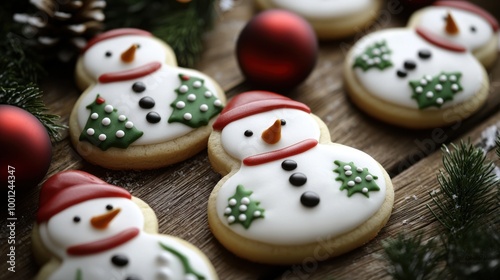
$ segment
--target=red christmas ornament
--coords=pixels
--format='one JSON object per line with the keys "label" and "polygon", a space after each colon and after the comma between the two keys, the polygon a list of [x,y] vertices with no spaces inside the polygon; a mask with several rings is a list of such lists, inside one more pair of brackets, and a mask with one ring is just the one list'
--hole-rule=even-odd
{"label": "red christmas ornament", "polygon": [[264,89],[275,90],[291,89],[305,80],[312,71],[316,63],[318,48],[317,38],[310,24],[298,15],[282,10],[268,10],[258,14],[251,19],[240,33],[236,45],[236,54],[241,70],[249,82]]}
{"label": "red christmas ornament", "polygon": [[49,136],[45,128],[36,117],[24,110],[14,106],[6,105],[0,105],[0,148],[2,152],[0,154],[0,183],[3,188],[9,187],[24,188],[35,186],[41,181],[47,172],[51,161],[52,148]]}

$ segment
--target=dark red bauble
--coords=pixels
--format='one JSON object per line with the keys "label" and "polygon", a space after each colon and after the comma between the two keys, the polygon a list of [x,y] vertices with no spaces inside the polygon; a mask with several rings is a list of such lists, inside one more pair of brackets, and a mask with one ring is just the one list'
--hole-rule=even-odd
{"label": "dark red bauble", "polygon": [[299,16],[290,12],[282,10],[268,10],[258,14],[251,19],[240,33],[236,45],[236,54],[240,69],[249,82],[264,89],[276,90],[293,88],[305,80],[312,71],[316,63],[318,50],[318,44],[316,35],[308,22]]}
{"label": "dark red bauble", "polygon": [[30,113],[17,107],[8,105],[0,105],[0,183],[3,188],[9,187],[13,185],[17,188],[26,188],[38,185],[47,172],[51,161],[52,151],[51,142],[48,133],[40,121]]}

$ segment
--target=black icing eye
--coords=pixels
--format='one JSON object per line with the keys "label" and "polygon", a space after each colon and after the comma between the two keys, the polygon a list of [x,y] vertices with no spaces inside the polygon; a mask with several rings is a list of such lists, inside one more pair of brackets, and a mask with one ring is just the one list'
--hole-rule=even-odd
{"label": "black icing eye", "polygon": [[107,51],[105,54],[106,57],[111,57],[112,56],[112,52],[111,51]]}
{"label": "black icing eye", "polygon": [[137,43],[138,44],[135,44],[137,49],[138,49],[142,46],[141,45]]}
{"label": "black icing eye", "polygon": [[432,55],[430,51],[431,50],[423,49],[418,52],[418,56],[422,59],[429,59]]}
{"label": "black icing eye", "polygon": [[408,70],[414,70],[417,66],[416,62],[412,60],[406,60],[404,63],[404,68]]}
{"label": "black icing eye", "polygon": [[253,135],[253,131],[249,130],[246,130],[244,133],[245,136],[247,137],[251,137]]}
{"label": "black icing eye", "polygon": [[106,207],[107,210],[112,210],[113,208],[114,207],[110,204],[106,205]]}
{"label": "black icing eye", "polygon": [[282,119],[279,121],[281,122],[281,126],[285,126],[286,124],[286,120]]}
{"label": "black icing eye", "polygon": [[473,33],[475,33],[477,30],[475,26],[470,26],[470,31]]}
{"label": "black icing eye", "polygon": [[75,223],[79,223],[81,220],[82,219],[78,216],[75,216],[73,219],[74,224]]}

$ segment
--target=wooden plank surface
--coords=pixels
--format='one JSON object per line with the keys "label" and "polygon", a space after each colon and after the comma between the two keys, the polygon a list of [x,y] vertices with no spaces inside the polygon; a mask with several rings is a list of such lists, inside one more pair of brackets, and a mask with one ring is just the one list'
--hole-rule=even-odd
{"label": "wooden plank surface", "polygon": [[[306,263],[282,267],[258,264],[239,259],[226,250],[217,242],[208,229],[206,210],[208,195],[221,177],[210,168],[206,152],[202,152],[187,161],[157,170],[143,171],[113,171],[91,165],[82,160],[72,147],[66,133],[63,140],[54,145],[52,162],[47,177],[63,170],[78,169],[91,173],[110,183],[123,187],[149,204],[157,214],[161,233],[174,235],[187,240],[204,251],[213,263],[221,279],[378,279],[385,276],[384,263],[381,257],[380,241],[403,231],[411,232],[421,228],[432,234],[438,226],[425,207],[429,200],[428,191],[437,188],[436,171],[441,165],[441,152],[435,152],[441,144],[469,138],[477,140],[482,130],[491,125],[500,125],[500,61],[490,70],[491,90],[487,104],[474,117],[450,127],[418,131],[413,131],[390,126],[372,119],[357,109],[346,96],[342,83],[342,65],[346,50],[358,37],[343,40],[320,43],[318,62],[311,76],[301,85],[286,95],[310,106],[313,112],[325,121],[330,130],[333,141],[363,150],[379,161],[390,172],[396,191],[396,198],[393,214],[388,224],[376,239],[364,246],[347,254],[327,261]],[[255,12],[250,0],[239,0],[229,12],[221,14],[214,28],[205,35],[205,51],[196,68],[208,74],[218,81],[229,97],[247,90],[257,89],[244,81],[238,68],[234,52],[236,39],[241,29]],[[7,268],[4,254],[1,258],[0,279],[32,279],[38,269],[32,256],[30,236],[38,203],[38,188],[33,188],[17,194],[16,261],[16,277],[6,273]],[[71,67],[62,68],[58,67],[49,68],[49,76],[42,85],[45,92],[45,100],[52,112],[62,116],[61,122],[67,124],[70,111],[79,94],[73,81]],[[372,28],[363,32],[368,33],[378,29],[404,25],[407,18],[404,13],[391,13],[388,21],[381,21]],[[6,252],[7,227],[2,226],[0,232],[2,237],[1,252]],[[389,6],[384,7],[389,13]]]}

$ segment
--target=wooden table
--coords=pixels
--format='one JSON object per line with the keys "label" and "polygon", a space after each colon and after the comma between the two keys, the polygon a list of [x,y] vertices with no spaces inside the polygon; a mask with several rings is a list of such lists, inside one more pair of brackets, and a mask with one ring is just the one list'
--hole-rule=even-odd
{"label": "wooden table", "polygon": [[[52,163],[46,177],[64,170],[79,169],[93,174],[112,184],[124,187],[134,195],[146,201],[158,215],[160,232],[186,239],[201,249],[213,263],[221,279],[281,279],[286,274],[288,279],[377,279],[388,277],[380,242],[401,232],[411,233],[421,229],[429,236],[435,236],[439,225],[425,205],[431,201],[428,192],[438,188],[436,177],[438,169],[442,166],[440,147],[443,143],[457,142],[461,139],[469,139],[475,143],[480,141],[481,132],[491,126],[500,127],[500,61],[489,71],[491,82],[491,91],[486,105],[473,117],[449,127],[418,131],[402,129],[376,121],[357,109],[346,97],[341,78],[345,47],[353,44],[358,37],[337,41],[321,42],[318,62],[313,72],[303,84],[286,95],[307,105],[328,125],[333,141],[360,149],[371,155],[382,164],[391,175],[395,189],[395,201],[392,217],[376,238],[364,246],[342,256],[321,262],[310,262],[289,266],[272,266],[252,263],[236,257],[220,245],[209,230],[206,215],[207,197],[220,178],[211,168],[205,151],[184,162],[160,169],[148,171],[114,171],[91,165],[83,160],[72,147],[65,131],[63,141],[54,144]],[[205,49],[202,58],[196,67],[218,81],[229,97],[254,88],[244,80],[238,68],[234,53],[236,39],[240,31],[255,12],[251,1],[239,0],[234,8],[220,15],[213,30],[207,32],[204,39]],[[5,258],[7,229],[2,225],[0,279],[31,279],[39,270],[32,255],[30,235],[38,205],[38,186],[17,195],[16,213],[18,220],[16,227],[16,274],[7,274]],[[49,78],[42,86],[45,92],[45,100],[53,113],[61,115],[61,122],[67,124],[70,111],[79,94],[72,77],[72,68],[51,71]],[[366,32],[396,26],[404,26],[408,17],[405,13],[389,14],[389,22],[380,22]],[[477,1],[491,11],[500,13],[499,4],[486,1]],[[389,6],[384,6],[385,12],[390,11]],[[490,151],[490,158],[495,158]]]}

